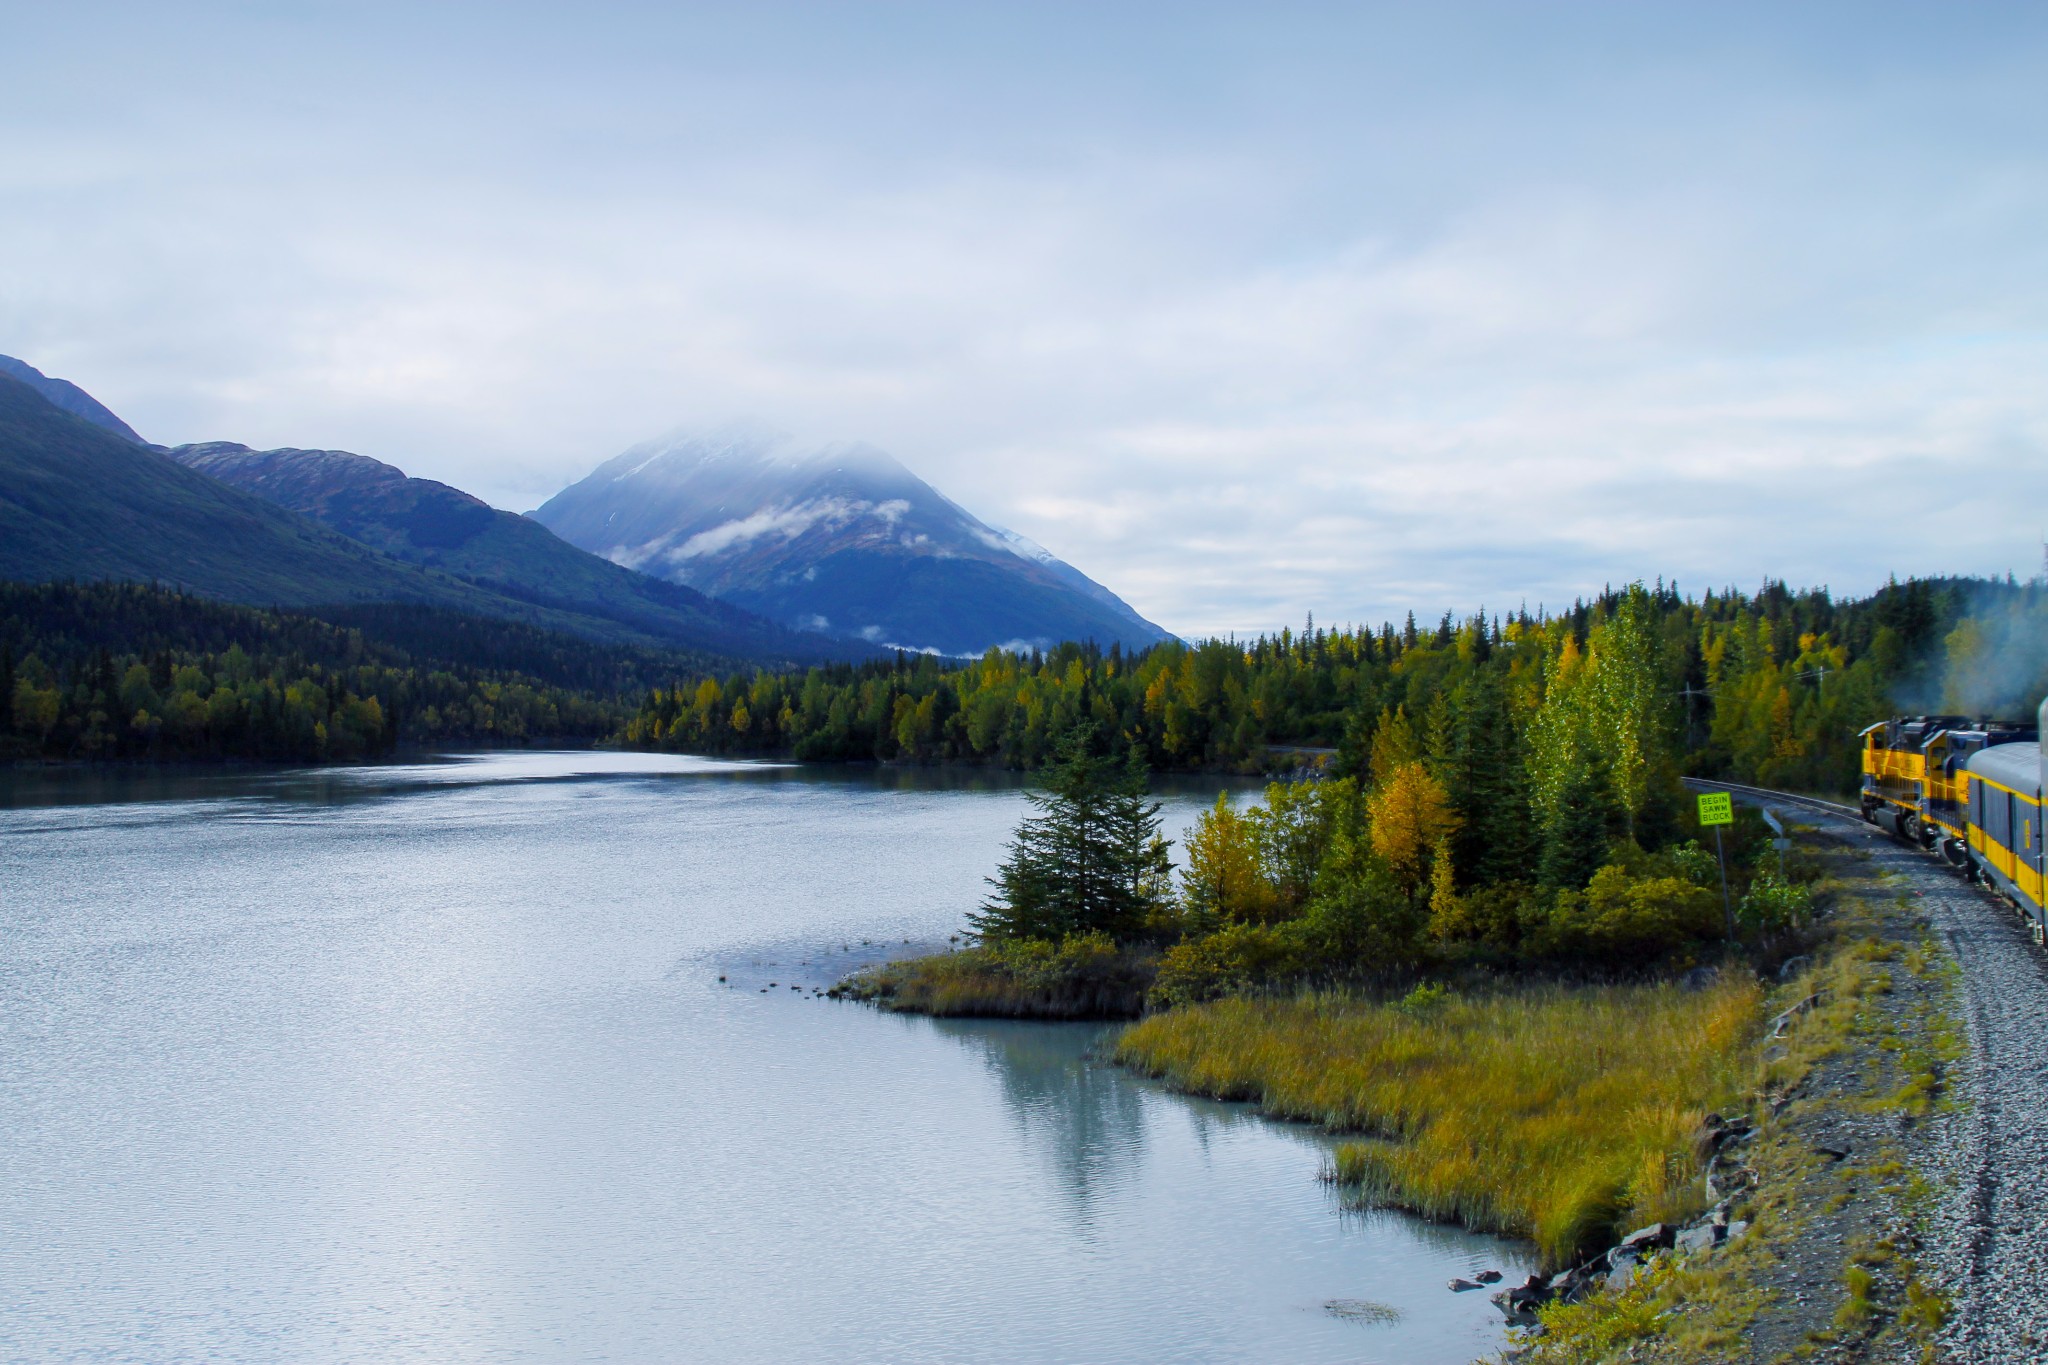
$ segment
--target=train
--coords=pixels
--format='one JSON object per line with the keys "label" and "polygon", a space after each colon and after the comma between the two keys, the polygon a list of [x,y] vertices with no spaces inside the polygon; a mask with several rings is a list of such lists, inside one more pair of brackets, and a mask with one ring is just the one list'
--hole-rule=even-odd
{"label": "train", "polygon": [[2044,776],[2048,776],[2048,700],[2031,725],[1948,715],[1897,717],[1862,730],[1862,818],[1942,858],[1966,878],[1986,884],[2010,901],[2029,923],[2037,943],[2048,942],[2048,910],[2044,910]]}

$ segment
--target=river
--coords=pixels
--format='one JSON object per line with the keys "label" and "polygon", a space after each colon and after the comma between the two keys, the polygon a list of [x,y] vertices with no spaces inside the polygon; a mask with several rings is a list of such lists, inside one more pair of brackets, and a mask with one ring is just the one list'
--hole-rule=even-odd
{"label": "river", "polygon": [[[1318,1177],[1328,1140],[1228,1105],[1191,1101],[1090,1059],[1101,1028],[900,1018],[817,996],[850,962],[956,933],[1025,806],[1016,782],[997,776],[779,767],[641,754],[513,753],[309,772],[0,772],[0,1358],[15,1360],[439,1361],[1464,1362],[1500,1344],[1500,1319],[1481,1293],[1449,1294],[1449,1276],[1527,1267],[1514,1247],[1391,1214],[1346,1213]],[[1191,823],[1214,785],[1163,793],[1170,831]]]}

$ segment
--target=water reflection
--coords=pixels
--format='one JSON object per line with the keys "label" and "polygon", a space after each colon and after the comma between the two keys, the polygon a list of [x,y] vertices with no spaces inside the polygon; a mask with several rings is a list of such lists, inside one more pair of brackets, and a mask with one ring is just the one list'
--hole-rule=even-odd
{"label": "water reflection", "polygon": [[[0,1359],[343,1359],[1054,1362],[1269,1361],[1458,1365],[1499,1342],[1497,1314],[1441,1286],[1500,1251],[1484,1238],[1339,1213],[1317,1178],[1320,1138],[1226,1106],[1189,1102],[1087,1057],[1095,1027],[905,1020],[791,991],[889,944],[943,942],[973,903],[1024,805],[1010,775],[786,769],[587,752],[313,773],[32,775],[33,794],[0,817]],[[1323,1311],[1337,1299],[1392,1304],[1400,1320],[1364,1326]],[[1176,834],[1208,801],[1199,793],[1165,798]],[[726,962],[764,976],[718,984]]]}
{"label": "water reflection", "polygon": [[[729,783],[792,783],[862,792],[941,793],[1015,792],[1031,782],[1028,774],[981,766],[923,767],[873,763],[821,764],[600,750],[509,751],[417,754],[395,763],[302,767],[252,765],[37,765],[0,769],[0,809],[246,800],[314,807],[338,806],[457,788],[516,783],[580,783],[627,780],[658,782],[715,777]],[[1217,792],[1258,790],[1257,781],[1235,776],[1159,774],[1152,783],[1155,794],[1212,799]]]}
{"label": "water reflection", "polygon": [[1090,1050],[1114,1031],[1092,1024],[1047,1024],[1018,1021],[927,1020],[929,1029],[980,1054],[1026,1144],[1051,1168],[1068,1202],[1075,1230],[1085,1236],[1095,1224],[1101,1195],[1129,1183],[1132,1173],[1143,1160],[1148,1120],[1145,1095],[1126,1075],[1092,1060]]}

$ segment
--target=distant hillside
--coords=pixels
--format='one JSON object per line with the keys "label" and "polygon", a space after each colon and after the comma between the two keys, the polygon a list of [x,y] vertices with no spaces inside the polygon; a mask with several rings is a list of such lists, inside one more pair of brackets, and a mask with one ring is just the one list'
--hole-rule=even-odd
{"label": "distant hillside", "polygon": [[0,377],[0,578],[27,580],[156,579],[221,599],[267,604],[392,600],[436,603],[461,609],[487,610],[498,604],[468,585],[405,566],[265,501],[184,468],[168,457],[52,405],[41,393],[12,378]]}
{"label": "distant hillside", "polygon": [[82,389],[69,381],[47,376],[31,365],[10,356],[0,355],[0,374],[24,383],[61,410],[70,413],[137,444],[144,444],[142,438],[120,418]]}
{"label": "distant hillside", "polygon": [[180,464],[307,517],[394,558],[443,571],[520,601],[617,623],[648,639],[740,657],[804,661],[869,655],[870,650],[788,630],[689,588],[631,571],[572,546],[533,520],[491,507],[473,496],[439,482],[409,477],[391,465],[347,451],[290,449],[258,451],[230,442],[175,447],[169,454]]}
{"label": "distant hillside", "polygon": [[994,644],[1025,649],[1074,639],[1141,648],[1169,637],[1105,588],[1032,543],[979,521],[880,450],[857,445],[802,452],[770,438],[682,438],[647,443],[621,455],[531,514],[567,541],[626,566],[701,590],[795,628],[951,655],[976,655]]}

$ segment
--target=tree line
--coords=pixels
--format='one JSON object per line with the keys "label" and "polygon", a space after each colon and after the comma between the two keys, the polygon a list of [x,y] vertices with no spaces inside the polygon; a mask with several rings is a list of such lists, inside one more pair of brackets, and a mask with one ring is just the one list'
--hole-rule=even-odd
{"label": "tree line", "polygon": [[[1042,769],[1077,726],[1093,727],[1108,757],[1161,770],[1257,771],[1299,765],[1301,750],[1329,750],[1328,776],[1364,778],[1381,729],[1395,721],[1440,751],[1457,727],[1488,726],[1522,744],[1570,747],[1563,730],[1535,718],[1556,681],[1568,687],[1601,633],[1632,600],[1640,660],[1632,681],[1671,728],[1671,763],[1689,772],[1788,787],[1839,791],[1855,783],[1857,730],[1898,708],[2027,714],[2048,684],[2048,592],[2008,580],[1930,579],[1893,583],[1863,600],[1768,585],[1754,595],[1725,590],[1690,599],[1666,584],[1610,591],[1559,612],[1445,615],[1433,626],[1288,630],[1250,640],[1171,641],[1137,654],[1079,644],[960,662],[920,656],[792,671],[717,672],[714,656],[602,645],[518,624],[400,603],[290,611],[228,605],[147,584],[0,584],[0,754],[15,757],[345,759],[382,754],[401,744],[570,742],[833,761],[990,764],[1021,770]],[[1542,800],[1569,804],[1567,792],[1546,787]]]}
{"label": "tree line", "polygon": [[[400,745],[600,742],[620,730],[648,676],[675,669],[674,657],[640,657],[512,623],[485,621],[431,608],[361,607],[337,611],[354,625],[305,613],[229,605],[144,583],[0,584],[0,758],[183,760],[230,758],[304,762],[357,759],[387,754]],[[437,653],[423,656],[378,634],[381,627],[434,643]],[[504,665],[523,662],[547,677]]]}
{"label": "tree line", "polygon": [[[1570,748],[1570,732],[1535,718],[1554,685],[1571,690],[1599,633],[1629,611],[1629,706],[1601,681],[1597,706],[1616,725],[1646,707],[1669,729],[1668,762],[1692,773],[1801,789],[1842,790],[1855,784],[1858,730],[1898,708],[2028,713],[2048,685],[2048,596],[2038,584],[1952,578],[1892,582],[1866,599],[1843,599],[1769,582],[1755,595],[1729,590],[1689,598],[1667,584],[1611,590],[1559,612],[1444,615],[1432,629],[1419,628],[1412,614],[1402,627],[1288,630],[1249,641],[1168,642],[1136,655],[1076,643],[1024,654],[995,650],[965,664],[916,655],[857,666],[689,677],[650,690],[619,736],[630,747],[836,760],[990,764],[1027,771],[1043,767],[1077,725],[1093,726],[1114,758],[1139,750],[1153,769],[1254,771],[1290,763],[1299,748],[1336,750],[1333,775],[1363,776],[1376,734],[1393,716],[1440,748],[1453,729],[1483,722],[1536,746]],[[1541,799],[1556,804],[1567,794],[1552,786]]]}
{"label": "tree line", "polygon": [[[1269,785],[1262,800],[1240,810],[1225,794],[1194,824],[1176,877],[1159,834],[1158,807],[1143,800],[1142,749],[1116,762],[1099,727],[1085,719],[1062,739],[973,928],[982,941],[967,966],[984,972],[1039,955],[1099,975],[1114,951],[1158,953],[1152,1006],[1313,982],[1385,981],[1462,968],[1630,971],[1693,956],[1731,935],[1766,956],[1793,943],[1811,911],[1807,890],[1785,872],[1753,816],[1734,831],[1732,891],[1723,899],[1718,858],[1701,846],[1695,810],[1679,780],[1688,753],[1687,718],[1669,677],[1669,598],[1636,585],[1592,612],[1584,642],[1565,624],[1549,635],[1508,628],[1499,643],[1470,626],[1466,666],[1413,715],[1403,700],[1346,733],[1368,735],[1350,770],[1337,777]],[[1742,635],[1731,631],[1722,667]]]}

